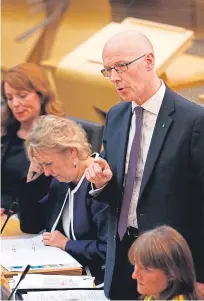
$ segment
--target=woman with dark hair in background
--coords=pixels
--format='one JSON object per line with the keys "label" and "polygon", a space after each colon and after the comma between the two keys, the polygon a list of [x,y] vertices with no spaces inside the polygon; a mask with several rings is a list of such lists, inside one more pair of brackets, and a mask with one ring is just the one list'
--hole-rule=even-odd
{"label": "woman with dark hair in background", "polygon": [[182,235],[172,228],[168,226],[161,226],[143,234],[134,242],[129,251],[129,258],[134,267],[134,271],[132,275],[133,279],[137,280],[137,289],[144,299],[145,300],[196,300],[201,299],[196,289],[196,284],[195,271],[191,252],[186,241],[185,240]]}
{"label": "woman with dark hair in background", "polygon": [[[46,76],[44,72],[39,66],[32,63],[22,63],[10,69],[5,73],[1,86],[2,99],[4,102],[1,111],[1,129],[2,133],[1,140],[2,149],[1,160],[1,170],[2,174],[1,187],[1,215],[8,210],[14,200],[18,200],[18,196],[21,182],[26,180],[29,164],[24,148],[24,143],[37,117],[41,115],[51,114],[59,116],[63,116],[64,114],[59,103],[56,100]],[[43,177],[39,187],[39,192],[47,190],[50,179]]]}

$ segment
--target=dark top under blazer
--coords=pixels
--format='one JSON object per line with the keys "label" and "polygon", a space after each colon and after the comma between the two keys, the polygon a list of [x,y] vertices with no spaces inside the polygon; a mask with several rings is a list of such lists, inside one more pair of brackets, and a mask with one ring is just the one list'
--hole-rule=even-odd
{"label": "dark top under blazer", "polygon": [[[170,225],[181,233],[187,241],[191,249],[195,264],[197,281],[204,282],[204,183],[204,108],[188,101],[171,90],[167,87],[161,107],[157,119],[145,165],[137,208],[138,229],[140,233],[147,230],[163,224]],[[109,200],[110,210],[107,259],[106,263],[105,288],[106,296],[109,296],[113,272],[115,268],[114,264],[117,247],[117,226],[123,195],[123,182],[127,147],[132,114],[132,106],[131,102],[125,102],[112,107],[108,114],[105,127],[103,140],[104,148],[102,155],[108,162],[113,173],[113,177],[109,183],[96,198],[101,201]]]}
{"label": "dark top under blazer", "polygon": [[[99,202],[95,200],[87,194],[87,189],[90,190],[87,179],[84,179],[85,187],[80,195],[78,199],[74,199],[74,215],[73,219],[74,231],[77,240],[69,240],[66,245],[66,251],[84,266],[89,266],[94,274],[105,263],[105,259],[107,242],[108,205]],[[63,204],[68,188],[71,187],[71,183],[62,183],[53,178],[48,194],[39,202],[38,193],[36,189],[39,179],[26,184],[19,199],[20,221],[20,226],[22,231],[28,233],[38,233],[44,229],[51,231],[52,227],[56,220],[59,214]],[[56,229],[63,233],[62,224],[62,219],[60,218],[58,223]]]}
{"label": "dark top under blazer", "polygon": [[[13,201],[18,201],[18,197],[20,192],[22,183],[26,183],[27,175],[30,163],[26,154],[24,144],[25,140],[18,137],[16,133],[12,133],[14,134],[9,134],[1,137],[2,150],[1,153],[1,207],[7,210],[9,209]],[[51,178],[49,177],[41,177],[41,181],[39,181],[37,189],[44,194],[48,192],[49,187]]]}

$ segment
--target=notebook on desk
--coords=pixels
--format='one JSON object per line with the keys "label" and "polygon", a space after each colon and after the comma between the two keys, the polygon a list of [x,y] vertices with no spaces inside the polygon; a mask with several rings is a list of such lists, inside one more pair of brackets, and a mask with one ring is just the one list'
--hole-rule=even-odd
{"label": "notebook on desk", "polygon": [[31,266],[29,273],[56,274],[81,275],[82,271],[82,267],[80,263],[76,261],[73,257],[66,252],[58,248],[53,247],[45,246],[42,241],[42,234],[38,235],[30,235],[22,237],[2,238],[1,243],[1,263],[5,277],[10,277],[17,274],[22,272],[27,264],[30,264]]}

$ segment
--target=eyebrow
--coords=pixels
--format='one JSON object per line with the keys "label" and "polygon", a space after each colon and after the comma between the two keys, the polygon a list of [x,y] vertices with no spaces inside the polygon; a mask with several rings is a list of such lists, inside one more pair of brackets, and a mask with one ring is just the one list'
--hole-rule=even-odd
{"label": "eyebrow", "polygon": [[[126,61],[122,60],[118,61],[113,65],[115,66],[119,64],[123,64],[128,63]],[[111,66],[108,67],[104,66],[105,69],[112,68]]]}
{"label": "eyebrow", "polygon": [[18,91],[18,93],[25,93],[26,92],[27,93],[32,92],[24,89],[21,89],[16,91]]}
{"label": "eyebrow", "polygon": [[[16,92],[17,94],[22,93],[29,93],[29,91],[24,89],[17,90],[16,88]],[[11,96],[15,93],[5,93],[6,96]]]}

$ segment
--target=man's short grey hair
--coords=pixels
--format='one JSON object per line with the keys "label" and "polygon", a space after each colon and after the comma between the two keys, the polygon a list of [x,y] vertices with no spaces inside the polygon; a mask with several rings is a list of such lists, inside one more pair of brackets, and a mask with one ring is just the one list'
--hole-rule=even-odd
{"label": "man's short grey hair", "polygon": [[59,117],[52,115],[46,115],[44,116],[40,116],[35,123],[25,143],[26,148],[28,155],[30,159],[33,157],[34,151],[42,151],[46,150],[58,152],[63,152],[69,150],[76,149],[78,154],[78,158],[82,160],[86,159],[91,153],[91,148],[88,142],[86,133],[84,129],[80,125],[73,121],[66,118]]}

